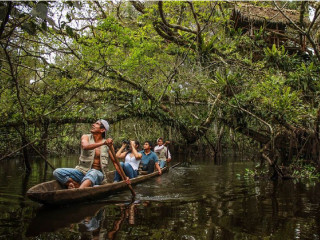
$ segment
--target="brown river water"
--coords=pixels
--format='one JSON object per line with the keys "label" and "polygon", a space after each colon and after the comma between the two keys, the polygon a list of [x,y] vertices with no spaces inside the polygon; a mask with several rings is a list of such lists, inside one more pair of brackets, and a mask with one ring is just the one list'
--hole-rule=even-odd
{"label": "brown river water", "polygon": [[[131,195],[129,189],[96,201],[51,208],[43,206],[28,199],[25,194],[28,189],[36,184],[53,179],[50,167],[46,171],[42,159],[36,160],[32,163],[33,171],[29,176],[25,175],[23,167],[19,160],[5,160],[0,162],[0,239],[122,239],[273,239],[320,239],[320,185],[318,181],[304,180],[288,180],[275,182],[267,180],[255,180],[245,175],[245,169],[253,169],[255,163],[232,160],[226,156],[221,165],[215,165],[209,161],[196,156],[189,160],[190,164],[181,164],[162,176],[151,179],[133,187],[137,194],[135,201],[131,202]],[[55,167],[74,167],[77,162],[77,156],[70,156],[66,158],[49,159]]]}

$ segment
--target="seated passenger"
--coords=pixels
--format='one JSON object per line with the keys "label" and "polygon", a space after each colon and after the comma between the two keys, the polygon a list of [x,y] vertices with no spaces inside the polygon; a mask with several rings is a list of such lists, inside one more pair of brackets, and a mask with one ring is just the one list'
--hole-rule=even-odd
{"label": "seated passenger", "polygon": [[151,142],[147,141],[146,141],[143,146],[144,150],[139,152],[142,154],[141,162],[142,164],[142,170],[148,172],[148,174],[154,172],[154,168],[155,166],[158,171],[159,175],[163,174],[162,173],[162,171],[159,165],[159,163],[157,155],[152,151],[151,150],[152,146]]}
{"label": "seated passenger", "polygon": [[168,147],[165,146],[171,143],[168,141],[167,140],[164,144],[163,142],[163,138],[159,137],[157,141],[158,144],[159,145],[155,146],[154,151],[157,155],[159,160],[159,164],[160,168],[162,168],[166,166],[166,163],[169,163],[171,160],[171,155],[169,151]]}
{"label": "seated passenger", "polygon": [[[123,143],[121,148],[120,148],[116,154],[116,157],[119,158],[125,159],[124,162],[120,162],[120,164],[126,175],[129,179],[134,178],[138,176],[138,170],[142,155],[141,153],[137,152],[137,148],[139,147],[139,142],[137,141],[130,141],[129,149],[126,152],[126,149],[127,143]],[[116,170],[114,180],[115,182],[119,182],[121,179],[122,181],[121,177],[117,171]]]}

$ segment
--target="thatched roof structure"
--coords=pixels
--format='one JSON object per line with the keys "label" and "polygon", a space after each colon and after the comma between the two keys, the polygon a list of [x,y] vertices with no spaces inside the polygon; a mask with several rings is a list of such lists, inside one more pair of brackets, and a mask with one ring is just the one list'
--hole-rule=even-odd
{"label": "thatched roof structure", "polygon": [[[238,5],[235,5],[234,12],[234,14],[240,16],[241,19],[244,20],[251,22],[267,22],[273,24],[277,24],[286,25],[290,23],[290,21],[285,17],[283,15],[278,9],[269,7],[264,7],[245,4]],[[293,22],[298,23],[299,21],[300,15],[298,11],[294,10],[289,10],[283,9],[282,11],[284,12],[286,16],[290,18]]]}

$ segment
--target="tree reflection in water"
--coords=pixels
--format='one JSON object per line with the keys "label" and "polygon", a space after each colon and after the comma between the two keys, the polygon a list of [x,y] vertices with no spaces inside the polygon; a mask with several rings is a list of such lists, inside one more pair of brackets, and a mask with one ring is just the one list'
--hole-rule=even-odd
{"label": "tree reflection in water", "polygon": [[264,238],[277,239],[320,239],[320,228],[319,213],[320,183],[311,181],[291,180],[275,182],[264,180],[257,181],[243,176],[244,169],[250,167],[248,163],[237,162],[224,165],[201,164],[175,168],[166,175],[135,186],[140,201],[130,205],[130,193],[125,191],[114,195],[98,202],[93,202],[57,208],[45,208],[33,203],[25,197],[25,190],[36,183],[41,182],[44,176],[43,171],[33,172],[28,176],[16,174],[16,167],[13,163],[11,168],[0,168],[1,181],[0,208],[1,213],[0,224],[0,239],[39,239],[91,239],[95,238],[112,239],[200,239],[260,239]]}
{"label": "tree reflection in water", "polygon": [[128,219],[128,223],[131,225],[134,225],[135,223],[135,218],[136,206],[136,202],[135,204],[134,202],[127,205],[122,205],[124,204],[119,205],[121,210],[120,217],[120,218],[114,221],[112,230],[110,230],[107,234],[107,239],[111,240],[115,239],[116,235],[116,234],[120,229],[122,224],[125,219]]}
{"label": "tree reflection in water", "polygon": [[[61,230],[62,229],[69,231],[77,235],[79,235],[80,239],[115,239],[117,233],[121,228],[123,222],[127,222],[130,226],[135,224],[135,215],[137,211],[136,206],[141,203],[131,202],[129,203],[118,203],[110,205],[110,204],[105,205],[99,204],[87,205],[70,207],[62,209],[48,208],[40,209],[36,217],[32,221],[27,231],[27,236],[29,237],[42,235],[45,236],[49,232],[53,233]],[[106,223],[106,215],[112,211],[112,218],[109,215]],[[118,212],[118,214],[113,214]]]}

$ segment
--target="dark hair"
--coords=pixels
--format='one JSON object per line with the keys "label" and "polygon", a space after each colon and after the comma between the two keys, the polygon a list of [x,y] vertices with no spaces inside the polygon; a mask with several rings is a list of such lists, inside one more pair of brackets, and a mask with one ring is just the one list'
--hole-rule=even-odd
{"label": "dark hair", "polygon": [[[104,125],[101,123],[100,124],[100,129],[105,129]],[[102,133],[102,138],[105,138],[105,132]]]}
{"label": "dark hair", "polygon": [[[136,149],[138,152],[138,148],[140,145],[139,141],[136,141],[135,139],[135,144],[137,145],[137,149]],[[133,151],[131,151],[130,150],[126,153],[125,157]]]}
{"label": "dark hair", "polygon": [[148,143],[151,148],[153,148],[153,145],[151,141],[146,141],[143,143]]}
{"label": "dark hair", "polygon": [[162,136],[161,138],[160,136],[157,140],[157,142],[160,140],[164,141],[163,140]]}

